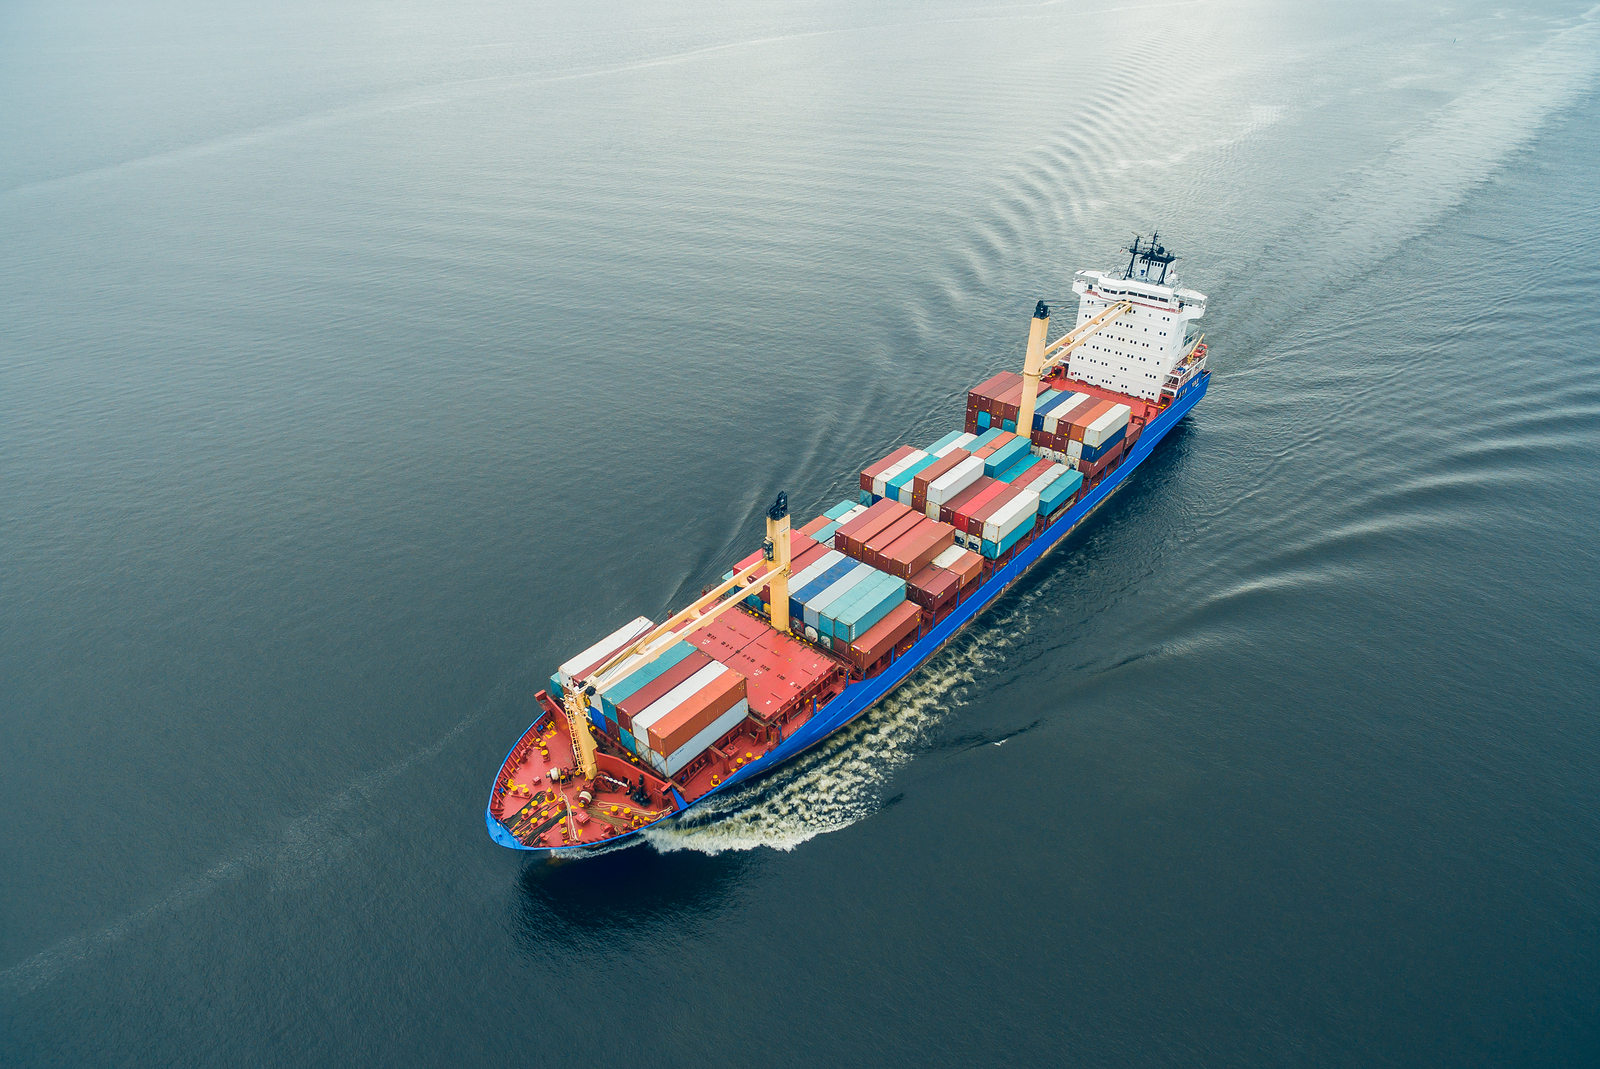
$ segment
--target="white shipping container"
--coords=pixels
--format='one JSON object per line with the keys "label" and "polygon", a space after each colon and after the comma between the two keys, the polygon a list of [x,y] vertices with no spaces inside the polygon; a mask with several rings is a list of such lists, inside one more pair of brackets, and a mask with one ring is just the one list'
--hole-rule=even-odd
{"label": "white shipping container", "polygon": [[1114,435],[1118,429],[1126,426],[1131,414],[1131,409],[1125,405],[1117,405],[1097,419],[1086,428],[1083,437],[1083,444],[1091,448],[1098,448]]}
{"label": "white shipping container", "polygon": [[664,766],[668,776],[675,775],[702,753],[719,738],[733,729],[748,716],[748,701],[742,699],[730,709],[677,750],[665,757]]}
{"label": "white shipping container", "polygon": [[948,453],[957,449],[966,449],[977,436],[973,434],[963,433],[962,435],[949,444],[935,451],[934,455],[941,457],[946,456]]}
{"label": "white shipping container", "polygon": [[[721,663],[715,662],[699,670],[665,694],[632,718],[632,732],[636,740],[647,739],[649,727],[666,714],[730,669]],[[647,742],[639,742],[641,747],[647,747]]]}
{"label": "white shipping container", "polygon": [[983,525],[982,539],[994,543],[999,543],[1009,534],[1026,521],[1031,522],[1036,515],[1039,503],[1039,494],[1029,491],[1024,491],[996,511]]}
{"label": "white shipping container", "polygon": [[575,675],[587,672],[655,627],[648,618],[639,617],[560,666],[558,674],[564,689],[571,689],[575,682]]}
{"label": "white shipping container", "polygon": [[1055,407],[1051,412],[1046,414],[1043,420],[1043,428],[1046,433],[1059,434],[1060,421],[1061,417],[1068,416],[1085,401],[1090,399],[1091,395],[1075,392]]}
{"label": "white shipping container", "polygon": [[948,570],[964,554],[960,546],[953,546],[943,551],[931,561],[934,566]]}
{"label": "white shipping container", "polygon": [[906,469],[928,458],[929,454],[920,450],[916,450],[907,457],[888,468],[874,478],[873,483],[873,493],[881,497],[886,495],[886,483],[899,475]]}
{"label": "white shipping container", "polygon": [[1039,495],[1058,478],[1066,472],[1067,468],[1065,464],[1056,463],[1042,475],[1028,484],[1024,489]]}
{"label": "white shipping container", "polygon": [[1081,442],[1075,441],[1069,441],[1067,444],[1067,456],[1070,461],[1075,461],[1081,457],[1083,447]]}
{"label": "white shipping container", "polygon": [[[984,458],[973,456],[965,459],[930,483],[928,489],[927,500],[930,507],[944,504],[969,487],[984,474]],[[936,509],[931,515],[936,519],[938,514]]]}
{"label": "white shipping container", "polygon": [[843,553],[835,550],[823,555],[811,564],[790,578],[788,585],[791,596],[795,595],[809,583],[825,572],[829,568],[841,562],[846,557]]}

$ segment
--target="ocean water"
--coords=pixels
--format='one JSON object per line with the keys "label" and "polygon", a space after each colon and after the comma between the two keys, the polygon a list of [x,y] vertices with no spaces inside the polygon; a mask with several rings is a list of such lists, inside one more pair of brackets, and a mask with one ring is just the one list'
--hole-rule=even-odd
{"label": "ocean water", "polygon": [[[1600,405],[1592,305],[1600,286],[1600,12],[1580,3],[1432,6],[1235,1],[1119,4],[49,4],[15,0],[0,15],[0,1065],[54,1065],[1591,1065],[1600,1060],[1600,552]],[[481,816],[493,774],[554,665],[624,619],[677,607],[759,540],[761,511],[783,489],[801,520],[851,493],[861,463],[954,426],[966,386],[1019,361],[1035,299],[1070,305],[1070,275],[1158,228],[1190,285],[1210,295],[1211,392],[1110,504],[876,713],[801,760],[643,845],[572,863],[535,862],[492,845]]]}

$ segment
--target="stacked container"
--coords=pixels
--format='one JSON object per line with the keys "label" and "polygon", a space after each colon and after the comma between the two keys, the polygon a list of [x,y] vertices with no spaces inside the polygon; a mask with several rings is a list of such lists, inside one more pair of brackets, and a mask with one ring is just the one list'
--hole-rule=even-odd
{"label": "stacked container", "polygon": [[[1024,380],[1020,374],[1008,371],[1000,373],[969,391],[965,429],[970,433],[978,433],[991,428],[1015,431],[1018,417]],[[1042,392],[1049,389],[1041,384],[1038,389]]]}
{"label": "stacked container", "polygon": [[916,450],[909,446],[901,446],[883,458],[870,465],[861,472],[860,481],[860,489],[869,494],[881,494],[873,488],[879,475],[903,461]]}
{"label": "stacked container", "polygon": [[928,482],[925,492],[923,513],[930,518],[950,522],[943,514],[944,506],[983,477],[984,469],[984,460],[969,453],[964,459],[937,478]]}
{"label": "stacked container", "polygon": [[919,631],[924,615],[920,608],[910,601],[900,603],[864,634],[849,643],[844,652],[858,668],[864,671],[892,653],[899,645],[913,640]]}
{"label": "stacked container", "polygon": [[1031,491],[1015,488],[1016,492],[1006,501],[983,516],[980,535],[982,555],[990,559],[998,558],[1034,529],[1038,516],[1039,495]]}
{"label": "stacked container", "polygon": [[746,678],[723,664],[711,660],[698,649],[690,659],[703,658],[710,662],[639,710],[629,710],[633,698],[618,707],[629,715],[627,727],[635,743],[634,752],[664,774],[674,775],[718,738],[732,730],[748,715]]}

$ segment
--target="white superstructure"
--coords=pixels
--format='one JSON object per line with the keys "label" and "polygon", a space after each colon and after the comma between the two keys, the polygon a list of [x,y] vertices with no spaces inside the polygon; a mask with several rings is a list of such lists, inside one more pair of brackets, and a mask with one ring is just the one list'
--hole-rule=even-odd
{"label": "white superstructure", "polygon": [[1073,291],[1081,296],[1077,322],[1080,326],[1119,301],[1129,301],[1134,308],[1111,321],[1071,354],[1067,367],[1069,377],[1137,397],[1158,400],[1164,390],[1170,394],[1204,368],[1204,354],[1193,357],[1187,338],[1188,322],[1204,316],[1206,297],[1202,293],[1178,288],[1177,272],[1171,267],[1175,257],[1153,239],[1141,247],[1141,238],[1135,240],[1127,267],[1119,272],[1081,271],[1074,276]]}

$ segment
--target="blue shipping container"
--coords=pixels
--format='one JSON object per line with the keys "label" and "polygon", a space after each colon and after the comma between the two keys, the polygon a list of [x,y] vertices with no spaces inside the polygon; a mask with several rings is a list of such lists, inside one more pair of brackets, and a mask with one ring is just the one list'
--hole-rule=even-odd
{"label": "blue shipping container", "polygon": [[980,431],[989,429],[991,426],[991,415],[986,411],[981,411],[977,413],[976,424]]}
{"label": "blue shipping container", "polygon": [[855,563],[853,567],[819,594],[809,599],[804,605],[802,617],[806,625],[818,629],[820,634],[821,614],[830,608],[837,599],[845,595],[859,583],[876,571],[865,564]]}

